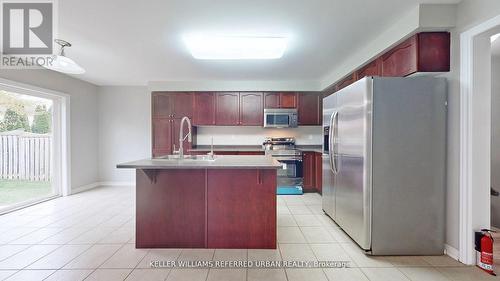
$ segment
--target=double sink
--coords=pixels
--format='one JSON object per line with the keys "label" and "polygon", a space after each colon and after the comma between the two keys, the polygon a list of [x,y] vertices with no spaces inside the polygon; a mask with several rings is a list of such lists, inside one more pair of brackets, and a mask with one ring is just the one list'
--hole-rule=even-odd
{"label": "double sink", "polygon": [[174,163],[195,163],[197,162],[204,163],[216,161],[216,160],[221,157],[213,155],[184,155],[181,159],[180,155],[163,155],[165,156],[160,156],[152,159],[157,160],[164,161]]}

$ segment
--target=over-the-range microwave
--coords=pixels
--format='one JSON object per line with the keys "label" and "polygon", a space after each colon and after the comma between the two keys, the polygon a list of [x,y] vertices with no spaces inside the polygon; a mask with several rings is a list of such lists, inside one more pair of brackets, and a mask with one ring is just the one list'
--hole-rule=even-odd
{"label": "over-the-range microwave", "polygon": [[297,109],[264,109],[264,127],[269,128],[276,128],[297,127],[298,125],[298,116]]}

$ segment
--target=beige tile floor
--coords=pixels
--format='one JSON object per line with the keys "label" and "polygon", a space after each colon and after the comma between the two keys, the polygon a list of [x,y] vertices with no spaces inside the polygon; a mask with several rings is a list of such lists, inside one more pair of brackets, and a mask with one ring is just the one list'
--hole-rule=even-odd
{"label": "beige tile floor", "polygon": [[[446,256],[430,257],[372,257],[364,255],[360,250],[338,227],[333,221],[323,214],[321,207],[321,197],[317,194],[306,194],[302,196],[278,196],[278,236],[279,248],[275,250],[173,249],[134,249],[134,189],[130,187],[102,187],[71,196],[53,200],[8,214],[0,216],[0,280],[146,280],[232,280],[267,280],[347,281],[368,280],[376,281],[405,280],[421,281],[442,280],[500,280],[484,273],[474,267],[467,267]],[[157,269],[149,267],[149,262],[155,260],[165,261],[174,260],[232,260],[345,261],[349,262],[349,268],[265,269]]]}

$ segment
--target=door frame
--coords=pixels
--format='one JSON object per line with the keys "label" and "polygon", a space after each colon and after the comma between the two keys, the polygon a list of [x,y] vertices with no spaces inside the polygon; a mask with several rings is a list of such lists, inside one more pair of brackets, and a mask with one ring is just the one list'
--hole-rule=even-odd
{"label": "door frame", "polygon": [[[70,160],[70,97],[68,94],[13,81],[0,78],[0,90],[10,91],[15,93],[33,96],[49,99],[53,101],[54,108],[53,117],[53,158],[52,160],[54,168],[53,173],[53,187],[58,193],[58,195],[66,196],[70,194],[71,171]],[[9,211],[34,204],[48,199],[42,199],[31,202],[24,203],[26,204],[13,206]]]}
{"label": "door frame", "polygon": [[491,165],[490,161],[491,153],[491,64],[491,47],[490,36],[500,29],[500,16],[497,16],[474,27],[460,34],[460,136],[459,215],[459,260],[463,263],[471,265],[475,264],[474,231],[490,226],[490,187]]}

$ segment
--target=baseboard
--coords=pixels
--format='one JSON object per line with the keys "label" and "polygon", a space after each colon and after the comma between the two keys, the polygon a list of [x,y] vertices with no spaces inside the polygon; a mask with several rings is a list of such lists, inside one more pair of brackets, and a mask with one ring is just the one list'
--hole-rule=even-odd
{"label": "baseboard", "polygon": [[121,182],[115,181],[117,182],[111,181],[105,181],[103,182],[95,182],[87,185],[81,186],[74,188],[71,190],[71,194],[74,194],[89,190],[100,186],[134,186],[135,184],[135,182]]}
{"label": "baseboard", "polygon": [[106,181],[97,183],[101,186],[135,186],[135,182],[128,182],[110,181]]}
{"label": "baseboard", "polygon": [[447,244],[445,244],[445,254],[458,261],[459,261],[459,251],[455,248]]}
{"label": "baseboard", "polygon": [[87,185],[81,186],[74,188],[71,189],[71,195],[85,191],[98,187],[100,185],[99,182],[95,182]]}

